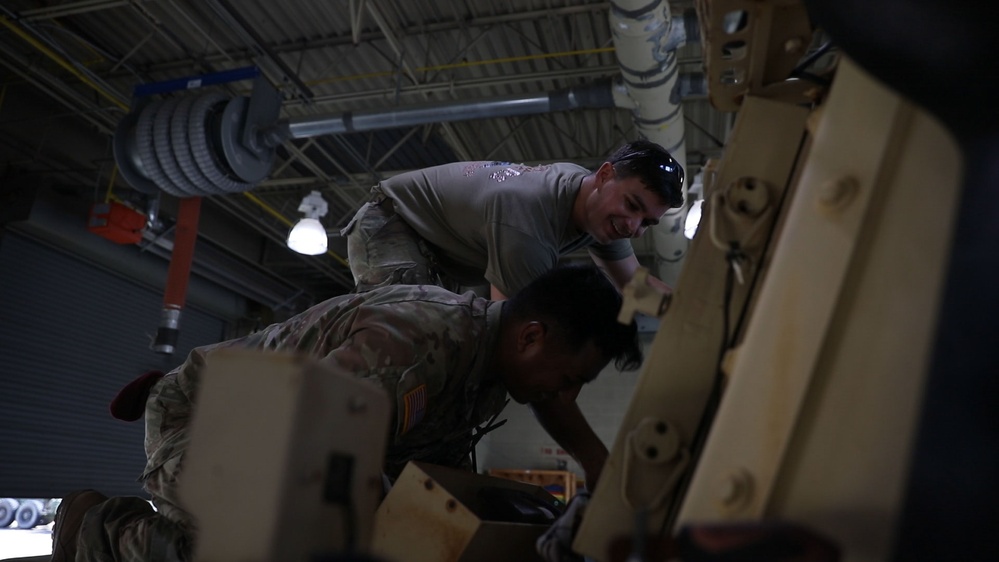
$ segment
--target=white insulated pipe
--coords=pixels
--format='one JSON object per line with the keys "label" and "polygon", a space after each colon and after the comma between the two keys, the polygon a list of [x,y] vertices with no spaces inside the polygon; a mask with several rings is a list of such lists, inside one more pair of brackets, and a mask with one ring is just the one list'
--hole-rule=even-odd
{"label": "white insulated pipe", "polygon": [[[634,122],[641,136],[666,148],[685,170],[687,179],[692,177],[687,167],[682,100],[677,89],[678,73],[676,48],[687,40],[684,19],[673,19],[668,0],[612,0],[609,17],[618,62],[621,69],[623,86],[631,102]],[[675,285],[689,243],[682,232],[687,210],[686,206],[669,210],[660,224],[649,229],[656,258],[656,275],[670,286]],[[687,186],[683,185],[686,201]],[[624,106],[624,102],[618,101],[617,106]]]}

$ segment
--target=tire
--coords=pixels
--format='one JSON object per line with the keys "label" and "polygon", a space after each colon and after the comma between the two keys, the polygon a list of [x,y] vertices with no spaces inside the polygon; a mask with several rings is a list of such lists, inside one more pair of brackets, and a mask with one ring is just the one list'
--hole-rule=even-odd
{"label": "tire", "polygon": [[6,498],[0,498],[0,528],[5,528],[11,525],[15,518],[15,514],[18,507],[18,502],[12,499]]}
{"label": "tire", "polygon": [[15,516],[19,529],[31,529],[39,524],[42,514],[42,504],[36,500],[27,500],[18,507]]}
{"label": "tire", "polygon": [[43,526],[50,524],[54,521],[56,511],[60,500],[54,499],[47,500],[44,500],[40,502],[42,506],[41,515],[38,525]]}

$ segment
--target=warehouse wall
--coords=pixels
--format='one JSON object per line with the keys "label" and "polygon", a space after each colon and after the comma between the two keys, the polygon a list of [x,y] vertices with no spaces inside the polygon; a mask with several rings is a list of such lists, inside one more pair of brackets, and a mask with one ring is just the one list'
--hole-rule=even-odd
{"label": "warehouse wall", "polygon": [[[479,472],[491,469],[533,469],[558,470],[561,462],[580,479],[584,477],[581,467],[559,448],[557,444],[541,427],[527,406],[511,401],[498,419],[508,419],[507,423],[483,438],[476,450]],[[611,448],[629,405],[641,369],[620,372],[611,365],[603,370],[594,382],[585,386],[576,400],[590,424],[607,447]],[[649,345],[654,334],[643,334],[643,349],[647,355]]]}

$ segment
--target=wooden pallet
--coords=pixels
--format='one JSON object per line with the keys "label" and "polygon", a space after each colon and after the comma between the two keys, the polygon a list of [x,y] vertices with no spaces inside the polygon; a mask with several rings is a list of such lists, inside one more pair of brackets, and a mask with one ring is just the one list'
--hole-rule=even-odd
{"label": "wooden pallet", "polygon": [[577,483],[576,476],[573,472],[554,470],[512,469],[489,469],[488,475],[514,480],[531,484],[541,487],[558,499],[562,500],[567,504],[575,494]]}

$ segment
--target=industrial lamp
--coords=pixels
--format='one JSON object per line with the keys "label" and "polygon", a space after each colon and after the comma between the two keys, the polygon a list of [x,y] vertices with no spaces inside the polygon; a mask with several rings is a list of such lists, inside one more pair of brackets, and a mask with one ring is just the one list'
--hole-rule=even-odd
{"label": "industrial lamp", "polygon": [[294,251],[306,255],[318,255],[326,252],[328,247],[328,236],[325,228],[318,219],[328,213],[328,204],[323,198],[319,191],[313,191],[303,198],[298,210],[305,215],[291,230],[287,239],[287,246]]}
{"label": "industrial lamp", "polygon": [[703,200],[699,199],[692,203],[688,211],[685,219],[684,234],[688,239],[693,239],[702,217],[702,210]]}
{"label": "industrial lamp", "polygon": [[684,235],[689,239],[693,239],[702,218],[703,194],[704,189],[703,184],[703,170],[695,175],[693,181],[688,190],[688,197],[693,198],[687,211],[684,224]]}

